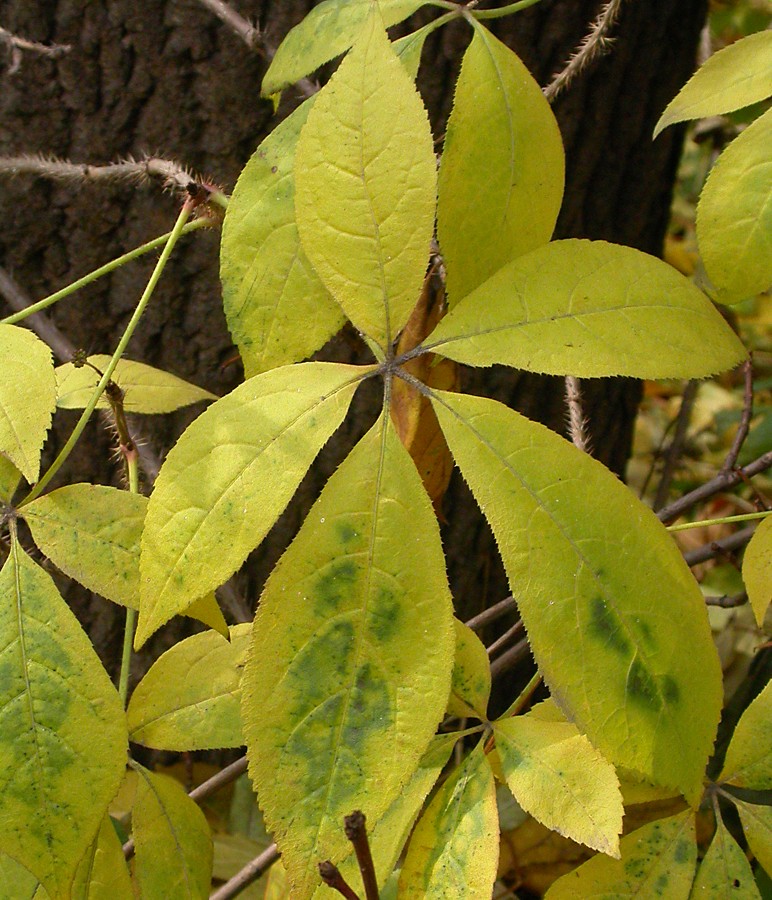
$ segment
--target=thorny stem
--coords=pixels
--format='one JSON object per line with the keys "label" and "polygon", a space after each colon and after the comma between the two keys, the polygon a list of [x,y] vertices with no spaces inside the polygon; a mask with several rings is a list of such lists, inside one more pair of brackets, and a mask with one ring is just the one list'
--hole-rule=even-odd
{"label": "thorny stem", "polygon": [[[166,243],[170,239],[172,232],[168,232],[130,251],[98,268],[56,292],[17,312],[0,320],[0,324],[15,324],[30,315],[43,310],[120,267]],[[209,218],[202,218],[186,223],[180,234],[186,234],[202,228],[214,225],[214,220]]]}
{"label": "thorny stem", "polygon": [[757,512],[703,520],[667,526],[667,530],[671,532],[675,532],[716,525],[755,520],[765,518],[772,515],[772,510],[765,510]]}
{"label": "thorny stem", "polygon": [[579,379],[574,376],[565,376],[565,392],[569,423],[569,434],[574,445],[581,451],[589,454],[591,450],[591,444],[588,431],[588,422],[583,410],[581,389]]}
{"label": "thorny stem", "polygon": [[171,254],[192,211],[192,201],[188,200],[184,204],[172,231],[154,269],[132,317],[125,330],[123,335],[94,392],[66,443],[52,464],[23,501],[18,505],[23,506],[39,496],[69,456],[82,433],[103,392],[111,378],[149,302]]}
{"label": "thorny stem", "polygon": [[344,818],[344,829],[347,837],[351,842],[355,852],[362,877],[366,900],[378,900],[379,894],[376,875],[366,829],[366,819],[363,812],[356,810]]}

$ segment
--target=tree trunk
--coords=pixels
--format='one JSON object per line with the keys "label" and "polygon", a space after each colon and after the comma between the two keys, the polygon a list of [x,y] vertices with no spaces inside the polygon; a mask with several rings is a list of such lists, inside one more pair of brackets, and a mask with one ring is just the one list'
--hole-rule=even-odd
{"label": "tree trunk", "polygon": [[[72,45],[68,54],[56,60],[25,52],[19,70],[0,73],[0,155],[43,154],[94,164],[151,153],[178,160],[230,190],[242,166],[274,122],[271,105],[258,98],[265,62],[196,0],[112,0],[105,4],[76,0],[0,0],[0,27],[34,41]],[[567,151],[567,190],[556,236],[607,239],[659,254],[662,244],[682,135],[672,128],[652,143],[651,130],[662,109],[692,72],[707,0],[626,0],[617,24],[612,52],[580,77],[555,104]],[[75,187],[24,176],[0,183],[0,262],[33,298],[39,298],[171,227],[176,203],[153,187],[85,182]],[[233,351],[220,306],[216,234],[189,236],[173,259],[129,351],[130,356],[164,368],[222,395],[241,380],[237,366],[222,367]],[[492,538],[459,478],[452,483],[445,505],[449,576],[460,614],[468,616],[508,592]],[[516,49],[543,85],[562,67],[599,10],[598,0],[544,0],[528,11],[491,24],[494,32]],[[146,257],[51,310],[50,317],[75,345],[93,353],[112,351],[145,284],[153,261]],[[640,391],[637,383],[620,379],[584,384],[595,454],[621,475],[629,452],[632,426]],[[466,376],[466,389],[498,398],[561,431],[565,420],[562,379],[531,377],[496,367]],[[273,533],[253,555],[239,585],[253,606],[262,582],[343,451],[363,428],[355,424],[325,453]],[[442,134],[469,29],[461,21],[432,35],[425,49],[419,82],[438,135]],[[111,671],[118,660],[122,614],[97,599],[73,591],[70,599]],[[115,482],[108,437],[94,422],[59,480]],[[274,46],[313,4],[304,0],[234,0],[234,8],[263,27]],[[166,452],[192,413],[142,423],[159,453]],[[355,351],[344,333],[330,348],[336,359],[350,358]],[[151,652],[181,633],[177,625],[157,641]],[[412,23],[425,21],[436,13],[420,11]],[[61,426],[52,444],[62,443]]]}

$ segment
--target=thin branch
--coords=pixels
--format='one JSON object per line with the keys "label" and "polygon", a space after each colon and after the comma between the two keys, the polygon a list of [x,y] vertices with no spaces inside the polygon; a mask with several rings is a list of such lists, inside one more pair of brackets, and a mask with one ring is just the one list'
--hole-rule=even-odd
{"label": "thin branch", "polygon": [[275,842],[246,865],[234,876],[210,895],[209,900],[230,900],[259,878],[279,859],[279,853]]}
{"label": "thin branch", "polygon": [[326,860],[318,864],[319,873],[322,880],[327,886],[336,891],[347,900],[360,900],[359,896],[346,881],[338,868],[330,860]]}
{"label": "thin branch", "polygon": [[530,655],[530,648],[527,639],[524,638],[491,663],[491,675],[494,680],[506,672],[513,668]]}
{"label": "thin branch", "polygon": [[491,644],[487,649],[487,653],[490,659],[504,647],[509,643],[524,630],[524,623],[519,619],[515,624]]}
{"label": "thin branch", "polygon": [[709,481],[658,511],[657,515],[660,520],[667,523],[672,521],[685,512],[699,503],[760,473],[772,467],[772,451],[769,451],[743,467],[721,472]]}
{"label": "thin branch", "polygon": [[747,592],[743,592],[733,596],[729,595],[715,596],[709,596],[704,599],[707,606],[715,606],[721,608],[735,608],[743,605],[748,602],[748,597]]}
{"label": "thin branch", "polygon": [[60,58],[71,50],[71,44],[55,44],[47,45],[26,39],[12,33],[0,26],[0,46],[4,45],[9,48],[11,62],[7,71],[7,75],[13,75],[20,69],[24,51],[44,56],[50,59]]}
{"label": "thin branch", "polygon": [[548,101],[553,102],[560,93],[568,87],[573,80],[598,59],[610,51],[614,41],[609,34],[618,17],[623,0],[608,0],[594,21],[589,32],[572,56],[563,70],[555,76],[551,82],[543,91]]}
{"label": "thin branch", "polygon": [[695,549],[684,554],[684,558],[689,566],[693,566],[719,556],[723,556],[744,546],[750,540],[757,526],[753,525],[738,531],[733,534]]}
{"label": "thin branch", "polygon": [[516,601],[513,596],[508,596],[487,609],[467,620],[465,624],[474,631],[477,631],[494,621],[495,621],[517,607]]}
{"label": "thin branch", "polygon": [[196,179],[192,172],[180,163],[157,157],[144,157],[140,159],[129,157],[116,163],[101,165],[80,164],[41,155],[22,155],[14,157],[0,157],[0,174],[12,177],[29,174],[53,180],[76,183],[99,181],[126,181],[141,185],[152,181],[161,182],[165,188],[185,193]]}
{"label": "thin branch", "polygon": [[741,449],[748,434],[753,411],[753,376],[752,359],[748,358],[743,364],[744,388],[743,408],[740,422],[733,443],[721,469],[721,473],[732,471],[734,468]]}
{"label": "thin branch", "polygon": [[569,434],[574,445],[580,450],[586,453],[591,453],[591,442],[588,430],[588,421],[583,409],[581,389],[579,378],[572,376],[565,376],[565,392],[568,415],[568,422]]}
{"label": "thin branch", "polygon": [[251,50],[263,51],[264,47],[260,29],[249,22],[222,0],[199,0],[202,6],[209,10],[230,28],[247,46]]}
{"label": "thin branch", "polygon": [[[275,55],[276,49],[267,39],[265,33],[258,27],[249,22],[222,0],[199,0],[200,4],[215,15],[224,23],[246,44],[249,49],[258,53],[270,62]],[[320,86],[307,78],[302,78],[295,85],[300,94],[307,98],[318,92]]]}
{"label": "thin branch", "polygon": [[362,878],[366,900],[378,900],[379,893],[374,865],[366,828],[366,819],[364,813],[358,809],[344,817],[344,828],[347,838],[352,842]]}
{"label": "thin branch", "polygon": [[674,434],[666,455],[662,473],[657,489],[653,505],[655,511],[661,508],[667,499],[674,473],[682,454],[691,417],[699,386],[699,381],[691,380],[685,385],[680,406],[676,420],[676,425]]}

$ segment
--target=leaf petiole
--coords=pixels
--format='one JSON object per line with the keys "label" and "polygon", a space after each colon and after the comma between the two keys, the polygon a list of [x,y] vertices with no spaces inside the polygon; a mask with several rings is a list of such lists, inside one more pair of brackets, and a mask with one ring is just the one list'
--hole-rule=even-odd
{"label": "leaf petiole", "polygon": [[19,506],[24,506],[39,496],[67,459],[83,431],[104,390],[111,378],[150,300],[161,275],[193,209],[192,201],[186,201],[168,238],[145,289],[112,357],[74,429],[61,451],[49,468]]}
{"label": "leaf petiole", "polygon": [[724,524],[762,519],[772,514],[772,510],[766,510],[757,512],[717,518],[696,521],[667,526],[667,530],[671,532],[683,531],[687,530],[715,525]]}

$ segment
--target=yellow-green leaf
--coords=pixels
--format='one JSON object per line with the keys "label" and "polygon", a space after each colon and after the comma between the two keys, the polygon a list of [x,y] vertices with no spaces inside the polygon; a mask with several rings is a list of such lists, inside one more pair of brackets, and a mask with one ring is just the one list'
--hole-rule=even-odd
{"label": "yellow-green leaf", "polygon": [[454,619],[456,643],[454,666],[447,712],[461,718],[471,716],[483,719],[487,718],[487,709],[491,686],[491,673],[488,655],[484,646],[476,634],[459,620]]}
{"label": "yellow-green leaf", "polygon": [[745,551],[742,564],[742,575],[757,624],[761,628],[768,608],[772,599],[772,515],[760,522]]}
{"label": "yellow-green leaf", "polygon": [[[278,93],[314,71],[325,63],[348,50],[361,31],[372,5],[371,0],[325,0],[310,11],[287,35],[279,47],[263,80],[261,92],[265,98]],[[423,5],[426,0],[379,0],[380,9],[386,27],[396,24],[406,18]]]}
{"label": "yellow-green leaf", "polygon": [[508,264],[455,306],[424,344],[427,349],[466,364],[484,366],[498,363],[536,372],[593,377],[620,375],[654,379],[703,377],[734,366],[747,355],[743,345],[703,293],[691,281],[664,262],[634,249],[600,241],[571,240],[551,242]]}
{"label": "yellow-green leaf", "polygon": [[[418,767],[384,815],[375,823],[367,822],[368,837],[379,887],[383,887],[391,875],[425,799],[437,781],[449,758],[457,739],[454,734],[441,734],[435,736],[419,762]],[[357,861],[352,851],[339,865],[340,872],[349,884],[354,884],[361,877]],[[314,900],[328,900],[330,893],[328,888],[320,886],[314,894]]]}
{"label": "yellow-green leaf", "polygon": [[763,100],[772,95],[772,31],[762,31],[735,42],[712,55],[686,84],[666,108],[654,130],[654,138],[665,128],[676,122],[728,113]]}
{"label": "yellow-green leaf", "polygon": [[716,290],[718,300],[725,303],[737,302],[769,289],[772,285],[772,127],[772,108],[741,133],[723,152],[712,169],[701,194],[697,212],[696,230],[700,252],[707,274]]}
{"label": "yellow-green leaf", "polygon": [[755,790],[772,790],[772,682],[769,682],[756,698],[749,705],[741,717],[735,729],[725,757],[723,769],[719,779],[744,788]]}
{"label": "yellow-green leaf", "polygon": [[619,836],[622,830],[623,806],[619,783],[614,768],[571,723],[547,722],[525,716],[500,720],[495,725],[496,744],[507,784],[521,807],[541,823],[564,836],[614,857],[619,857]]}
{"label": "yellow-green leaf", "polygon": [[49,575],[28,558],[14,538],[9,556],[0,574],[0,846],[41,880],[53,899],[68,897],[76,866],[92,842],[109,803],[117,791],[124,772],[127,749],[126,719],[117,693],[79,623],[57,591]]}
{"label": "yellow-green leaf", "polygon": [[298,361],[312,354],[343,326],[345,317],[312,268],[301,246],[295,221],[294,180],[295,144],[313,103],[313,97],[304,103],[262,142],[241,173],[230,200],[223,224],[220,261],[220,271],[223,287],[223,305],[230,332],[237,346],[248,377],[277,366]]}
{"label": "yellow-green leaf", "polygon": [[97,836],[78,867],[73,886],[72,900],[133,900],[134,896],[129,872],[121,844],[110,816],[105,815]]}
{"label": "yellow-green leaf", "polygon": [[239,709],[241,674],[251,631],[251,624],[232,626],[229,641],[213,630],[198,634],[181,641],[165,652],[151,667],[134,691],[127,712],[130,740],[157,749],[182,751],[242,746],[243,742]]}
{"label": "yellow-green leaf", "polygon": [[[121,358],[111,380],[124,391],[124,410],[133,413],[156,414],[167,413],[198,402],[216,400],[217,396],[170,373],[139,362]],[[56,368],[57,404],[60,408],[74,409],[83,408],[88,404],[101,377],[99,373],[89,366],[75,367],[71,362]],[[87,360],[101,372],[106,369],[111,358],[107,355],[91,355]],[[110,408],[104,393],[97,404],[97,408]]]}
{"label": "yellow-green leaf", "polygon": [[438,27],[437,23],[440,19],[435,19],[413,32],[393,42],[393,47],[403,66],[413,80],[416,79],[420,66],[422,53],[426,38]]}
{"label": "yellow-green leaf", "polygon": [[496,875],[499,850],[499,833],[494,778],[481,742],[438,790],[415,827],[399,879],[399,900],[444,900],[455,897],[471,900],[490,900]]}
{"label": "yellow-green leaf", "polygon": [[111,487],[81,483],[68,485],[43,496],[22,508],[21,512],[38,547],[62,571],[89,589],[114,602],[135,609],[139,607],[139,543],[147,505],[146,497]]}
{"label": "yellow-green leaf", "polygon": [[694,813],[688,810],[675,816],[655,821],[627,835],[620,841],[621,859],[617,860],[604,855],[598,855],[555,882],[545,895],[545,900],[578,900],[583,897],[598,900],[622,900],[626,898],[666,898],[670,900],[688,900],[693,882],[697,855]]}
{"label": "yellow-green leaf", "polygon": [[140,565],[141,597],[139,622],[135,642],[137,647],[172,616],[185,611],[193,601],[225,582],[260,542],[285,507],[320,448],[340,424],[360,379],[368,372],[368,368],[326,363],[309,363],[279,368],[252,378],[208,409],[187,428],[164,462],[149,503],[143,534]]}
{"label": "yellow-green leaf", "polygon": [[439,175],[437,218],[439,244],[446,265],[448,297],[451,305],[466,296],[504,265],[550,240],[561,204],[564,184],[564,150],[557,122],[539,86],[517,55],[478,23],[464,59],[456,87],[453,110],[449,118]]}
{"label": "yellow-green leaf", "polygon": [[205,595],[192,603],[183,613],[185,616],[193,618],[201,622],[214,630],[224,637],[228,638],[228,626],[218,603],[214,592]]}
{"label": "yellow-green leaf", "polygon": [[180,784],[168,776],[153,773],[136,764],[132,764],[138,775],[136,799],[132,815],[132,825],[136,851],[135,876],[142,898],[167,897],[182,900],[199,900],[208,896],[212,869],[213,850],[209,827],[202,811],[187,795]]}
{"label": "yellow-green leaf", "polygon": [[737,808],[747,842],[753,854],[767,873],[772,872],[772,807],[764,805],[756,805],[732,798]]}
{"label": "yellow-green leaf", "polygon": [[[13,885],[14,892],[10,900],[32,900],[36,897],[36,893],[39,889],[45,891],[40,884],[39,880],[29,871],[6,854],[0,851],[0,885],[8,890],[8,886]],[[46,891],[45,898],[49,896]]]}
{"label": "yellow-green leaf", "polygon": [[0,453],[0,504],[4,503],[9,504],[21,480],[21,474],[17,468],[9,459]]}
{"label": "yellow-green leaf", "polygon": [[710,898],[710,900],[728,900],[733,897],[742,900],[761,900],[761,896],[755,882],[753,874],[745,854],[728,831],[719,816],[716,830],[707,853],[700,864],[692,890],[692,898]]}
{"label": "yellow-green leaf", "polygon": [[320,277],[356,327],[385,348],[404,325],[421,292],[433,230],[437,172],[428,117],[414,85],[386,37],[375,5],[359,40],[318,97],[298,140],[295,171],[297,224],[304,250]]}
{"label": "yellow-green leaf", "polygon": [[453,657],[452,609],[436,518],[413,463],[397,437],[387,414],[370,430],[329,481],[299,533],[269,578],[256,615],[251,647],[242,685],[242,714],[252,777],[269,830],[274,833],[297,900],[310,896],[319,881],[316,863],[328,858],[337,863],[351,851],[341,825],[344,815],[360,808],[372,824],[384,814],[416,768],[446,707]]}
{"label": "yellow-green leaf", "polygon": [[489,399],[435,391],[434,407],[453,455],[492,528],[538,664],[554,700],[605,757],[658,784],[679,788],[692,803],[699,801],[704,770],[715,737],[722,699],[721,674],[700,590],[668,532],[645,505],[606,468],[556,434]]}
{"label": "yellow-green leaf", "polygon": [[41,452],[56,404],[56,385],[50,349],[29,330],[18,326],[0,324],[0,432],[0,452],[12,462],[30,484],[36,482],[39,473]]}

